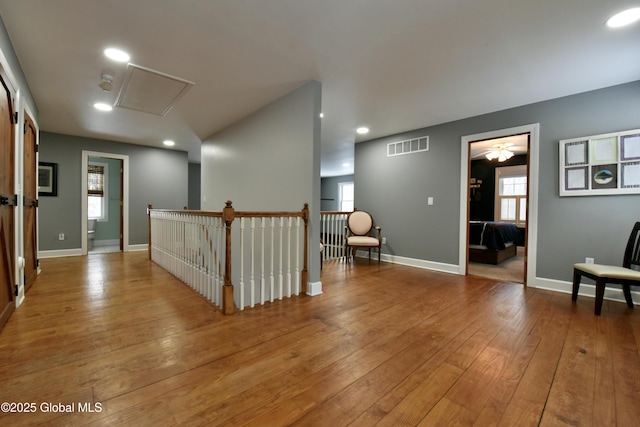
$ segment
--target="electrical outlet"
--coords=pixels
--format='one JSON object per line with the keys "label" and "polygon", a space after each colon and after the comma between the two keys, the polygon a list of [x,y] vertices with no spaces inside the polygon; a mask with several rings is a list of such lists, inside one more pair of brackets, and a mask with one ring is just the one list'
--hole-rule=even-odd
{"label": "electrical outlet", "polygon": [[386,237],[383,237],[382,240],[382,244],[386,244],[387,242]]}
{"label": "electrical outlet", "polygon": [[59,233],[58,238],[61,241],[65,239],[65,237],[64,233]]}
{"label": "electrical outlet", "polygon": [[590,264],[594,264],[594,258],[586,257],[585,262],[585,263]]}

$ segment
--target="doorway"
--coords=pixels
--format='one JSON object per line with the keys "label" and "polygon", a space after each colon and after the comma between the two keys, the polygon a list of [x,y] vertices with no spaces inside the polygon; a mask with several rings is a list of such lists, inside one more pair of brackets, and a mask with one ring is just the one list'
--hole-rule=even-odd
{"label": "doorway", "polygon": [[[469,144],[469,194],[468,202],[469,222],[469,256],[467,274],[491,278],[502,281],[517,283],[525,283],[526,260],[527,222],[529,133],[480,141],[474,141]],[[495,253],[494,244],[501,243],[504,238],[504,245],[499,252],[503,255],[494,257],[484,253],[488,251]]]}
{"label": "doorway", "polygon": [[82,236],[82,254],[128,251],[129,242],[128,229],[128,156],[102,152],[82,151]]}
{"label": "doorway", "polygon": [[[539,123],[461,137],[461,144],[460,236],[459,249],[459,273],[464,275],[470,274],[469,267],[470,221],[471,217],[471,201],[474,182],[471,174],[472,148],[473,143],[486,142],[485,145],[492,149],[496,139],[503,139],[517,135],[526,135],[528,139],[526,155],[527,173],[526,211],[526,224],[523,244],[523,256],[522,279],[518,282],[531,285],[535,280],[535,270],[537,239],[538,163]],[[495,260],[499,264],[504,261],[500,256]],[[494,182],[495,176],[490,181]],[[517,255],[517,250],[512,252]],[[493,197],[491,203],[495,203]]]}

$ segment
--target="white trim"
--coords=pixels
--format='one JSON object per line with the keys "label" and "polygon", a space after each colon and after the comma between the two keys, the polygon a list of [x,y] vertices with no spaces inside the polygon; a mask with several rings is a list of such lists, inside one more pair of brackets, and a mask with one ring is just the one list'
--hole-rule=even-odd
{"label": "white trim", "polygon": [[308,282],[307,285],[307,290],[306,294],[310,296],[315,296],[319,295],[323,293],[322,288],[322,282],[318,281],[319,282]]}
{"label": "white trim", "polygon": [[81,256],[83,255],[81,247],[74,249],[51,250],[39,251],[38,254],[38,259],[51,258],[65,257],[74,256]]}
{"label": "white trim", "polygon": [[120,240],[118,239],[104,239],[102,240],[94,240],[94,247],[109,246],[119,246]]}
{"label": "white trim", "polygon": [[129,245],[129,249],[128,250],[129,252],[138,251],[147,251],[148,249],[148,244],[137,244],[135,245]]}
{"label": "white trim", "polygon": [[[405,257],[382,253],[381,256],[381,261],[425,269],[448,273],[454,274],[458,274],[458,267],[457,265],[431,261]],[[364,258],[368,259],[368,250],[357,250],[355,255],[359,258]],[[372,261],[377,257],[377,253],[372,251]]]}
{"label": "white trim", "polygon": [[[572,282],[563,281],[559,280],[542,278],[536,278],[534,287],[537,289],[541,289],[568,294],[572,294]],[[605,287],[604,299],[626,303],[622,289]],[[595,285],[591,284],[586,284],[581,282],[578,296],[584,296],[592,298],[595,298]],[[631,294],[635,302],[640,301],[640,292],[631,290]]]}
{"label": "white trim", "polygon": [[87,194],[87,169],[89,157],[99,157],[123,160],[123,192],[122,196],[123,200],[123,222],[122,226],[123,238],[123,251],[128,253],[129,249],[129,156],[125,155],[84,150],[82,152],[82,160],[81,173],[82,177],[81,198],[82,211],[81,222],[81,250],[83,255],[88,254],[88,249],[86,235],[87,237],[87,198],[83,196]]}
{"label": "white trim", "polygon": [[539,162],[539,123],[526,125],[488,132],[465,136],[461,137],[461,167],[460,190],[460,214],[459,237],[459,257],[458,274],[465,275],[467,264],[467,224],[469,168],[469,146],[471,142],[502,137],[518,134],[530,133],[529,154],[529,200],[527,250],[527,285],[535,282],[536,276],[537,249],[538,197]]}

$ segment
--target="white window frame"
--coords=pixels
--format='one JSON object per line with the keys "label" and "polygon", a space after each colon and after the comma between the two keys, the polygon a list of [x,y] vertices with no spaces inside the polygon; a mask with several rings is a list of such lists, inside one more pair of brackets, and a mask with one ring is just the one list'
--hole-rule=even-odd
{"label": "white window frame", "polygon": [[[108,184],[109,180],[109,164],[104,162],[90,161],[87,163],[90,165],[102,166],[104,169],[104,177],[103,194],[102,201],[101,205],[102,213],[100,217],[94,217],[88,216],[88,219],[95,219],[99,222],[109,222],[109,202],[109,188]],[[89,197],[87,193],[87,204]]]}
{"label": "white window frame", "polygon": [[[522,228],[526,227],[528,215],[526,211],[528,192],[529,192],[528,187],[527,165],[519,165],[515,166],[511,166],[499,167],[495,169],[495,200],[494,221],[514,223],[517,226]],[[525,194],[523,195],[500,196],[500,178],[515,178],[517,177],[523,177],[527,180]],[[515,220],[508,220],[502,219],[501,208],[503,199],[515,199],[516,210],[515,215]],[[521,221],[520,217],[522,211],[521,207],[524,201],[525,213],[525,219]]]}
{"label": "white window frame", "polygon": [[[343,182],[338,184],[339,186],[338,209],[338,211],[345,212],[350,212],[354,210],[354,206],[355,200],[349,200],[344,198],[344,188],[350,185],[354,191],[354,182]],[[344,204],[350,202],[351,209],[345,209]],[[352,193],[353,195],[353,190]]]}

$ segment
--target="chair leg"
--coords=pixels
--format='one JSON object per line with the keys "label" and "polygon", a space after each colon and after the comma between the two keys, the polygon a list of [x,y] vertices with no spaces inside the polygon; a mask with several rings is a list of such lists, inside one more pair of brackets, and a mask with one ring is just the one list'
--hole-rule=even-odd
{"label": "chair leg", "polygon": [[378,251],[378,263],[380,263],[381,253],[379,252],[381,252],[380,248],[381,249],[379,246]]}
{"label": "chair leg", "polygon": [[577,301],[579,286],[580,286],[581,274],[579,270],[575,269],[574,268],[573,281],[572,301]]}
{"label": "chair leg", "polygon": [[368,252],[369,260],[371,260],[371,248],[368,248]]}
{"label": "chair leg", "polygon": [[595,311],[594,309],[595,315],[600,315],[601,313],[602,306],[605,287],[605,282],[600,280],[596,280],[596,290]]}
{"label": "chair leg", "polygon": [[627,305],[630,308],[634,308],[634,306],[630,291],[630,285],[623,285],[623,291]]}

